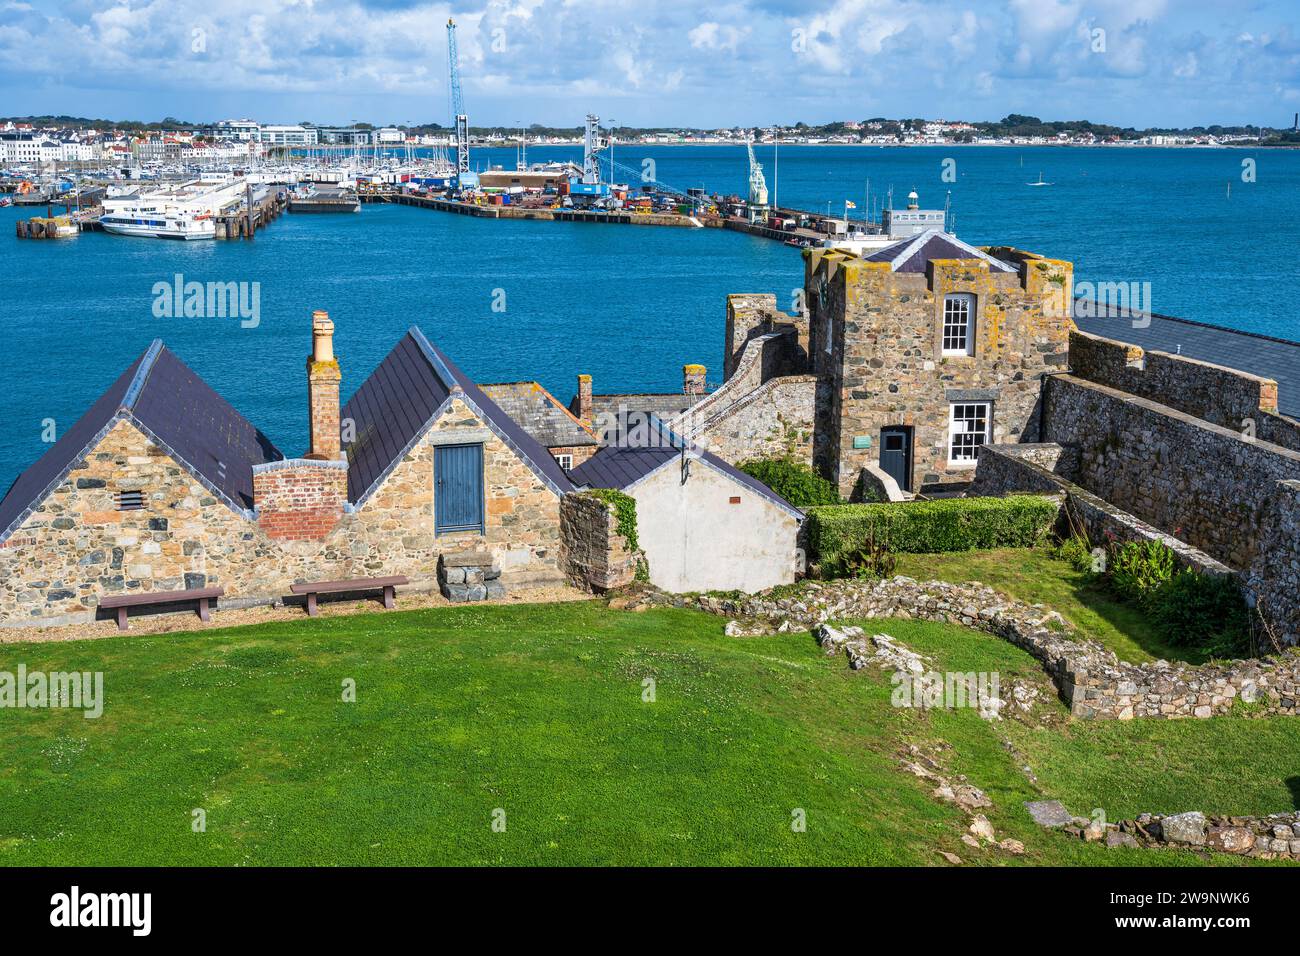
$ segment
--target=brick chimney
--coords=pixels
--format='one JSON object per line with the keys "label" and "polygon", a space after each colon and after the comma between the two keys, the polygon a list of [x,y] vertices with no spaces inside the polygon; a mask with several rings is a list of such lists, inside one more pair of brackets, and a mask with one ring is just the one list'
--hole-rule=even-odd
{"label": "brick chimney", "polygon": [[337,460],[341,458],[340,423],[340,392],[341,372],[333,350],[334,325],[326,311],[318,310],[313,312],[312,323],[313,341],[312,352],[307,362],[310,433],[310,449],[307,458],[321,460]]}
{"label": "brick chimney", "polygon": [[578,374],[578,410],[577,417],[589,425],[593,423],[592,389],[592,377],[588,374]]}
{"label": "brick chimney", "polygon": [[706,367],[700,364],[685,364],[683,368],[683,393],[689,395],[703,395],[705,391]]}
{"label": "brick chimney", "polygon": [[253,466],[254,505],[259,526],[271,538],[292,541],[318,541],[328,536],[343,516],[347,499],[347,464],[341,452],[339,400],[341,373],[333,351],[334,326],[326,311],[315,311],[312,317],[313,349],[307,361],[310,437],[310,451],[302,458],[267,462]]}

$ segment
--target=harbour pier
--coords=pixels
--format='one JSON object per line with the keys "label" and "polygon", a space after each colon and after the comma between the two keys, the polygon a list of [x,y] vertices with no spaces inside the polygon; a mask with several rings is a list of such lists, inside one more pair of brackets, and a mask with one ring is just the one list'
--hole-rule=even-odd
{"label": "harbour pier", "polygon": [[388,190],[371,190],[360,192],[359,197],[363,204],[390,203],[480,218],[621,224],[660,226],[699,227],[706,224],[689,214],[661,212],[645,212],[629,210],[603,210],[473,202],[436,196],[414,194],[394,189]]}
{"label": "harbour pier", "polygon": [[216,231],[214,239],[254,238],[257,230],[264,228],[284,213],[288,205],[286,192],[282,190],[269,192],[259,199],[254,197],[250,190],[245,199],[237,208],[224,210],[213,217]]}

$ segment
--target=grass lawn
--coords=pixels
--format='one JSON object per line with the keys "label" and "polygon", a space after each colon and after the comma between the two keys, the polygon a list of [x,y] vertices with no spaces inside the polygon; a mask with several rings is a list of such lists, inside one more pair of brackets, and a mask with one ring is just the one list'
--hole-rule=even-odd
{"label": "grass lawn", "polygon": [[940,580],[958,583],[980,581],[1016,599],[1031,604],[1042,603],[1060,612],[1082,635],[1096,640],[1115,652],[1121,660],[1140,664],[1158,659],[1203,663],[1207,656],[1197,648],[1171,646],[1155,637],[1143,611],[1115,599],[1110,593],[1064,561],[1052,557],[1044,549],[997,549],[939,554],[899,554],[895,573],[923,580]]}
{"label": "grass lawn", "polygon": [[[1197,864],[1206,861],[1194,852],[1107,850],[1035,828],[1020,801],[1059,796],[1077,813],[1103,806],[1112,819],[1142,811],[1260,812],[1292,808],[1300,739],[1287,719],[1106,723],[1068,722],[1054,697],[1057,728],[985,723],[972,711],[922,713],[891,707],[889,678],[875,671],[849,672],[843,657],[825,658],[807,634],[727,639],[719,618],[688,611],[615,612],[592,602],[361,614],[194,633],[0,647],[0,670],[103,670],[107,705],[97,721],[73,711],[0,709],[0,864],[942,864],[937,849],[954,851],[970,863]],[[942,759],[990,794],[997,831],[1029,845],[1025,858],[961,845],[965,817],[896,765],[900,746],[943,740],[954,748]],[[1029,656],[994,637],[953,626],[911,621],[872,623],[947,667],[1047,680]],[[1003,742],[1013,742],[1042,779],[1035,788]],[[195,808],[206,810],[206,833],[190,828]],[[356,703],[341,700],[344,680],[356,680]],[[806,813],[806,833],[790,828],[795,809]],[[497,809],[505,811],[505,832],[491,829]],[[654,679],[654,702],[643,701],[646,677]]]}

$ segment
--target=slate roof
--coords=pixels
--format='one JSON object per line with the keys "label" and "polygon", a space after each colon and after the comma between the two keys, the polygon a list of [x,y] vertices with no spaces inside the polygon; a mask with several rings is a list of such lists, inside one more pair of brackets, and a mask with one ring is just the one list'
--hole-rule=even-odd
{"label": "slate roof", "polygon": [[891,271],[907,273],[925,273],[928,261],[935,259],[981,259],[988,263],[992,272],[1018,273],[1018,268],[995,258],[981,250],[937,229],[931,229],[886,247],[864,257],[864,261],[891,263]]}
{"label": "slate roof", "polygon": [[487,384],[481,386],[485,394],[540,443],[548,448],[589,446],[597,444],[596,435],[550,393],[537,382],[523,382]]}
{"label": "slate roof", "polygon": [[413,326],[341,409],[341,419],[354,422],[355,440],[347,446],[349,498],[354,505],[362,505],[418,441],[456,390],[500,439],[510,447],[556,495],[572,490],[572,482],[548,451],[426,338],[418,327]]}
{"label": "slate roof", "polygon": [[1147,349],[1182,355],[1276,380],[1278,384],[1278,411],[1291,418],[1300,418],[1300,342],[1210,325],[1191,320],[1152,313],[1148,327],[1134,328],[1131,318],[1119,316],[1105,306],[1094,303],[1091,316],[1082,316],[1076,300],[1074,321],[1083,332],[1123,341]]}
{"label": "slate roof", "polygon": [[209,490],[238,512],[246,512],[253,507],[252,465],[284,458],[271,442],[159,341],[155,340],[65,434],[14,482],[0,504],[0,541],[8,537],[118,421],[126,418],[179,462],[189,468]]}
{"label": "slate roof", "polygon": [[[681,392],[671,393],[626,393],[592,394],[592,412],[594,422],[611,421],[629,412],[651,414],[662,419],[669,419],[690,407],[700,397],[693,397]],[[569,411],[576,415],[578,410],[578,398],[575,394],[568,407]]]}
{"label": "slate roof", "polygon": [[570,476],[579,487],[626,489],[665,466],[678,467],[684,450],[688,449],[694,459],[711,467],[777,505],[800,520],[804,514],[763,483],[739,470],[715,455],[695,445],[673,431],[660,419],[652,415],[629,426],[626,418],[620,421],[620,427],[612,442],[587,460],[571,470]]}

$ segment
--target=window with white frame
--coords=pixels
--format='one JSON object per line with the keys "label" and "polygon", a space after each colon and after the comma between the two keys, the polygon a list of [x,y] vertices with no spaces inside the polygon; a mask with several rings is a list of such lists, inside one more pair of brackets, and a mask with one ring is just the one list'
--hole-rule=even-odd
{"label": "window with white frame", "polygon": [[945,296],[943,304],[942,355],[974,355],[975,296],[969,293],[954,293]]}
{"label": "window with white frame", "polygon": [[991,441],[990,402],[966,402],[950,404],[949,435],[949,466],[975,465],[979,447]]}
{"label": "window with white frame", "polygon": [[567,471],[572,469],[573,465],[573,456],[570,454],[559,454],[554,456],[561,468]]}

